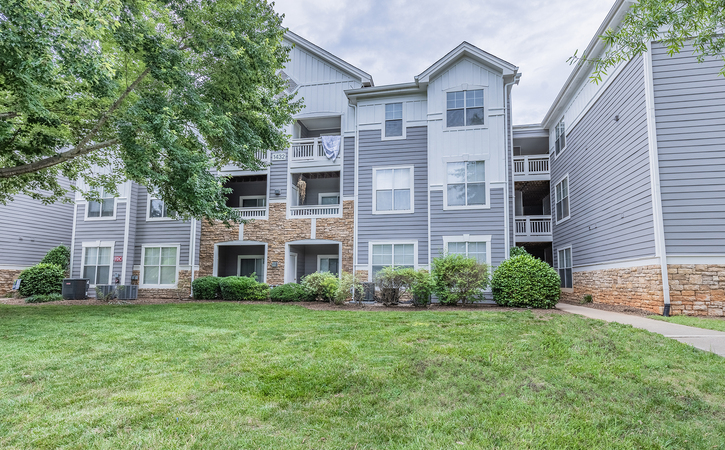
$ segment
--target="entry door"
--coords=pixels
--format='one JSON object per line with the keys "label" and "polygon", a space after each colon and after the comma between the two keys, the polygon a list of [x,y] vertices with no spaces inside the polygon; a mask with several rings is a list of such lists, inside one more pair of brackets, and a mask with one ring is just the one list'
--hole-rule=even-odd
{"label": "entry door", "polygon": [[264,256],[254,256],[240,255],[238,262],[238,275],[247,277],[256,274],[256,280],[260,282],[264,280]]}
{"label": "entry door", "polygon": [[297,276],[297,253],[290,253],[289,262],[287,268],[288,274],[287,279],[291,282],[298,283]]}

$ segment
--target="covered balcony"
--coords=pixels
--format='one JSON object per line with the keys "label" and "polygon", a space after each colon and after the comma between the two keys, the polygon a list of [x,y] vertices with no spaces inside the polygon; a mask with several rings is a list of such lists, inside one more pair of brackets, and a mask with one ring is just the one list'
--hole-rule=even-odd
{"label": "covered balcony", "polygon": [[214,251],[214,267],[213,272],[214,276],[224,277],[233,276],[250,276],[254,275],[257,280],[261,282],[266,282],[267,274],[266,275],[267,244],[263,242],[249,241],[229,241],[215,244]]}
{"label": "covered balcony", "polygon": [[[291,147],[289,153],[290,167],[340,166],[342,162],[343,141],[341,135],[341,117],[336,115],[331,117],[320,117],[297,119],[293,129]],[[331,158],[323,144],[323,138],[328,140],[328,150],[337,149],[337,155]]]}
{"label": "covered balcony", "polygon": [[238,176],[230,178],[224,186],[234,191],[227,195],[227,206],[234,208],[241,219],[267,219],[268,215],[267,174],[263,175],[258,175]]}
{"label": "covered balcony", "polygon": [[514,154],[513,159],[513,169],[515,181],[542,181],[550,179],[549,155],[548,135],[545,130],[538,128],[525,127],[516,127],[514,130],[513,150]]}
{"label": "covered balcony", "polygon": [[302,240],[300,241],[294,241],[287,244],[287,261],[285,265],[285,282],[292,282],[299,283],[304,276],[317,272],[329,272],[339,276],[341,272],[341,243],[337,241],[321,240]]}
{"label": "covered balcony", "polygon": [[289,199],[289,218],[313,218],[342,217],[342,210],[340,188],[340,171],[335,172],[315,172],[295,173],[291,174],[291,195]]}
{"label": "covered balcony", "polygon": [[515,204],[515,232],[516,242],[526,242],[530,243],[537,242],[553,242],[549,181],[532,181],[522,182],[516,181],[515,186],[516,201]]}

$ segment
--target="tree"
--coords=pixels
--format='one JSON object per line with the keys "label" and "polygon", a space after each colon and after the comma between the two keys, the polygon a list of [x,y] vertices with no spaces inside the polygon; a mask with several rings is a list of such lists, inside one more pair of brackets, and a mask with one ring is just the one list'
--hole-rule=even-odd
{"label": "tree", "polygon": [[[670,56],[680,52],[689,42],[694,48],[694,54],[701,63],[708,55],[722,58],[725,47],[725,36],[721,33],[725,25],[725,0],[640,0],[632,5],[617,29],[609,29],[600,37],[606,45],[606,49],[601,57],[593,58],[585,54],[580,57],[575,54],[569,61],[575,63],[588,61],[595,67],[591,79],[596,82],[600,82],[609,69],[647,51],[647,43],[659,39],[667,48]],[[720,73],[725,76],[725,66]]]}
{"label": "tree", "polygon": [[281,25],[282,19],[265,0],[4,0],[0,5],[0,203],[5,203],[21,192],[48,203],[62,199],[68,194],[59,179],[65,177],[89,186],[88,199],[97,199],[101,188],[114,193],[116,184],[129,179],[148,187],[166,201],[167,207],[185,218],[233,219],[232,211],[225,206],[224,179],[214,176],[212,171],[230,163],[250,170],[262,167],[255,152],[285,149],[289,138],[282,131],[302,105],[284,92],[288,85],[278,74],[289,57],[289,49],[281,43],[285,30]]}

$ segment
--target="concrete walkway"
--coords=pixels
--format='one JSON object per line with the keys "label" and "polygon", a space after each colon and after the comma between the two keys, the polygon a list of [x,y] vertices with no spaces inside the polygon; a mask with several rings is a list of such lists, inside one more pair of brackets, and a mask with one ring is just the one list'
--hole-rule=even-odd
{"label": "concrete walkway", "polygon": [[676,324],[637,316],[562,303],[558,303],[557,309],[590,318],[630,325],[634,327],[657,333],[703,350],[712,352],[721,356],[725,357],[725,332],[716,331]]}

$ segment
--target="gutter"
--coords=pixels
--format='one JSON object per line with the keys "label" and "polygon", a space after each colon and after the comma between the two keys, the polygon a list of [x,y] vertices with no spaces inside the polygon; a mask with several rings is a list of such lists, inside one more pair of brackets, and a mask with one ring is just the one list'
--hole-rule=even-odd
{"label": "gutter", "polygon": [[509,122],[509,109],[511,105],[509,101],[510,91],[513,85],[518,84],[521,77],[521,73],[517,73],[514,77],[512,81],[504,85],[504,119],[507,136],[506,137],[506,159],[505,182],[505,197],[504,212],[506,220],[505,239],[505,249],[506,247],[505,259],[509,258],[511,245],[510,238],[512,233],[514,237],[514,246],[515,244],[515,234],[513,231],[510,214],[510,205],[511,201],[510,192],[509,169],[509,163],[512,163],[513,155],[513,146],[512,142],[513,138],[513,133],[512,118]]}

